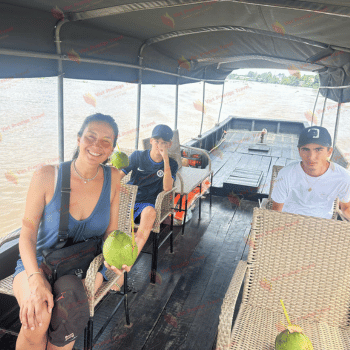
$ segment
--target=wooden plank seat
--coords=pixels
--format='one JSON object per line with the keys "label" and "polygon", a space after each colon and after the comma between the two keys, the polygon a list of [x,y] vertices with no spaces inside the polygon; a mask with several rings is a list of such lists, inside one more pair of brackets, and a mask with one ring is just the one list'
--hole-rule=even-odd
{"label": "wooden plank seat", "polygon": [[[279,171],[284,167],[280,166],[274,165],[272,171],[270,189],[268,198],[264,198],[261,203],[260,206],[261,208],[266,209],[272,210],[272,204],[273,202],[271,197],[274,185],[276,182]],[[333,208],[333,212],[332,219],[337,220],[338,218],[342,220],[346,220],[343,215],[340,209],[339,204],[339,200],[338,198],[334,201]]]}
{"label": "wooden plank seat", "polygon": [[[158,250],[163,243],[169,238],[170,244],[170,253],[173,253],[173,222],[175,187],[168,191],[163,191],[159,193],[156,199],[155,206],[156,214],[156,218],[151,232],[152,236],[152,253],[151,271],[150,282],[155,285],[156,279],[157,268],[158,254]],[[165,238],[159,244],[159,238],[161,231],[161,224],[170,216],[171,220],[170,221],[170,230],[167,234]],[[122,179],[122,183],[125,184],[131,179],[132,170]],[[134,149],[121,148],[121,151],[125,153],[129,156],[136,150],[132,150]],[[136,229],[139,225],[135,224]],[[147,253],[146,251],[143,252]]]}
{"label": "wooden plank seat", "polygon": [[[217,349],[262,350],[274,350],[275,337],[284,329],[283,324],[287,324],[280,302],[283,299],[292,323],[300,325],[312,343],[314,350],[336,349],[341,350],[350,349],[350,328],[348,320],[350,297],[350,277],[347,272],[350,266],[350,222],[325,219],[255,208],[253,215],[250,246],[247,261],[240,261],[228,288],[222,305],[218,330]],[[234,323],[232,321],[238,295],[244,279],[243,294],[237,317]]]}
{"label": "wooden plank seat", "polygon": [[[95,282],[97,273],[104,260],[103,254],[101,252],[91,263],[86,275],[85,284],[85,290],[87,294],[89,304],[90,318],[84,332],[84,349],[90,350],[97,339],[92,339],[93,335],[93,323],[94,311],[96,306],[108,292],[111,288],[118,280],[121,277],[112,271],[108,270],[106,274],[109,279],[107,282],[103,282],[100,288],[95,292]],[[131,210],[134,206],[137,192],[137,186],[123,184],[121,187],[118,222],[118,229],[131,236]],[[13,274],[0,281],[0,293],[14,296],[13,287]],[[127,273],[124,271],[124,304],[126,316],[126,323],[130,325],[127,305]],[[3,237],[0,243],[9,241],[19,237],[20,230],[17,230],[16,235],[12,233],[7,236]],[[116,308],[113,312],[114,314],[117,310]]]}
{"label": "wooden plank seat", "polygon": [[[209,178],[210,184],[209,192],[210,196],[210,207],[212,202],[211,197],[211,189],[213,178],[213,172],[211,166],[211,160],[207,151],[202,149],[184,145],[180,145],[178,130],[173,130],[173,134],[172,145],[168,151],[169,156],[176,160],[178,164],[178,171],[176,175],[176,180],[174,186],[175,192],[181,195],[180,202],[179,200],[180,206],[176,209],[185,213],[183,221],[182,234],[184,234],[187,211],[189,209],[188,202],[188,196],[195,188],[199,187],[199,191],[200,195],[198,196],[199,204],[199,219],[201,216],[201,199],[205,193],[202,193],[202,183]],[[183,148],[194,151],[200,154],[208,160],[208,166],[204,169],[185,167],[182,166],[181,152],[181,148]],[[143,139],[143,145],[144,149],[151,149],[150,138]],[[182,197],[185,196],[185,207],[182,209]],[[194,205],[195,201],[191,204]]]}

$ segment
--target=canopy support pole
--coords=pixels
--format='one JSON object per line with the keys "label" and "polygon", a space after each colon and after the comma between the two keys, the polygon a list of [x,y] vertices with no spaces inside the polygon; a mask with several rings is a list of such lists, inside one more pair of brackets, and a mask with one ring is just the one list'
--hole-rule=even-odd
{"label": "canopy support pole", "polygon": [[[343,99],[343,95],[344,87],[340,89],[339,95],[339,99],[337,111],[336,121],[334,133],[333,142],[333,149],[335,149],[337,138],[338,133],[338,129],[340,117],[341,104]],[[343,68],[342,70],[344,75],[343,78],[342,86],[344,86],[346,75],[346,74]]]}
{"label": "canopy support pole", "polygon": [[142,72],[143,72],[141,68],[142,66],[143,57],[140,54],[139,59],[139,64],[140,68],[138,71],[138,81],[137,100],[137,108],[136,127],[135,145],[135,149],[138,149],[139,136],[140,120],[141,99],[142,76]]}
{"label": "canopy support pole", "polygon": [[317,102],[318,100],[320,89],[318,89],[318,90],[314,106],[312,114],[311,126],[313,126],[314,116],[315,111]]}
{"label": "canopy support pole", "polygon": [[204,118],[205,108],[205,82],[206,84],[205,77],[205,71],[206,67],[204,70],[203,77],[203,91],[202,108],[202,116],[200,130],[200,134],[198,136],[200,139],[202,136],[202,130]]}
{"label": "canopy support pole", "polygon": [[328,88],[326,94],[323,107],[322,112],[321,122],[320,125],[322,128],[323,124],[324,116],[326,105],[327,100],[328,96],[329,89],[328,91]]}
{"label": "canopy support pole", "polygon": [[178,114],[178,98],[179,82],[179,76],[180,66],[178,66],[177,71],[178,69],[178,74],[176,82],[176,86],[175,107],[175,119],[174,130],[177,130]]}
{"label": "canopy support pole", "polygon": [[223,102],[224,91],[225,81],[223,83],[222,91],[222,95],[220,108],[219,113],[217,125],[219,124],[221,113]]}
{"label": "canopy support pole", "polygon": [[64,90],[63,83],[63,64],[61,56],[61,52],[60,29],[64,23],[68,22],[68,20],[63,19],[56,25],[55,30],[55,39],[57,55],[61,57],[57,60],[58,64],[58,141],[59,163],[64,162],[64,93],[63,88]]}

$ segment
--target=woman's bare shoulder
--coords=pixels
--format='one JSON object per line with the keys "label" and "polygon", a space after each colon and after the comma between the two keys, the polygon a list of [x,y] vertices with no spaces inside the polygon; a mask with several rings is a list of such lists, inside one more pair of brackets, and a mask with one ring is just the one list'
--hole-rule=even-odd
{"label": "woman's bare shoulder", "polygon": [[48,185],[52,185],[53,182],[55,177],[55,165],[46,165],[35,171],[32,178],[32,183],[33,185],[42,186],[46,187]]}

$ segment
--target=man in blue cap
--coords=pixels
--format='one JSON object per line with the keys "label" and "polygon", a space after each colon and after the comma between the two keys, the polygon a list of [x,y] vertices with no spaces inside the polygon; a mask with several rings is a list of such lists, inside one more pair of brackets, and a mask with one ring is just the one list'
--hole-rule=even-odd
{"label": "man in blue cap", "polygon": [[280,170],[273,189],[271,197],[273,201],[272,209],[286,212],[331,219],[333,214],[333,205],[336,198],[339,198],[340,204],[340,208],[346,219],[350,220],[350,173],[344,168],[339,165],[328,160],[331,155],[333,150],[331,137],[326,128],[315,126],[304,128],[299,137],[298,148],[300,156],[302,160],[297,162],[292,163]]}
{"label": "man in blue cap", "polygon": [[178,169],[178,165],[176,161],[168,156],[168,150],[172,144],[173,132],[169,126],[160,124],[153,129],[150,143],[152,147],[151,150],[137,151],[133,152],[129,158],[129,166],[121,170],[120,169],[121,179],[131,171],[132,173],[129,184],[137,185],[138,189],[134,211],[134,218],[135,222],[141,221],[135,237],[139,253],[140,253],[150,234],[156,217],[155,204],[158,194],[163,191],[168,191],[172,189],[173,183],[176,179],[176,174]]}

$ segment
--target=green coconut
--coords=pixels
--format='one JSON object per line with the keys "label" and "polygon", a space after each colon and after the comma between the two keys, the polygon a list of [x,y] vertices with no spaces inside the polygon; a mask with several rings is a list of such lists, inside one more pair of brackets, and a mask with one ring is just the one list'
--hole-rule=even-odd
{"label": "green coconut", "polygon": [[294,325],[289,325],[287,329],[282,332],[276,337],[275,344],[275,349],[278,350],[313,350],[313,346],[310,340],[306,335],[302,333],[302,329],[298,326]]}
{"label": "green coconut", "polygon": [[103,247],[103,254],[105,259],[110,266],[114,266],[120,270],[124,264],[128,266],[133,265],[136,260],[138,253],[138,248],[136,242],[133,249],[132,238],[122,231],[116,230],[109,235],[106,240]]}
{"label": "green coconut", "polygon": [[118,169],[121,169],[127,167],[129,164],[129,159],[127,155],[124,152],[118,151],[114,153],[113,153],[111,157],[111,161],[112,165]]}

